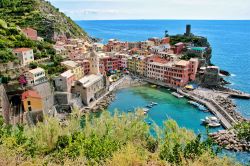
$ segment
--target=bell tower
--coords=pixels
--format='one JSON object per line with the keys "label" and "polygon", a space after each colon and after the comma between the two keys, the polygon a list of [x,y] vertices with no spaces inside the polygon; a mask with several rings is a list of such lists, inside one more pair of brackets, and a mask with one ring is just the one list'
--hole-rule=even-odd
{"label": "bell tower", "polygon": [[100,75],[98,74],[100,74],[99,65],[99,58],[97,54],[94,50],[91,50],[90,57],[89,56],[90,66],[90,74]]}

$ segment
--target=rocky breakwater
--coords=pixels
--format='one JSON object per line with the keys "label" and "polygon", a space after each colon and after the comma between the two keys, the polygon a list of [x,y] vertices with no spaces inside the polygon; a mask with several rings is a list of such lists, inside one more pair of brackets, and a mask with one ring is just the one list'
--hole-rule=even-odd
{"label": "rocky breakwater", "polygon": [[107,108],[110,103],[115,99],[115,94],[113,93],[111,93],[107,95],[101,100],[92,108],[89,110],[92,112],[98,112],[102,110]]}
{"label": "rocky breakwater", "polygon": [[232,99],[231,99],[228,97],[216,96],[215,100],[218,104],[220,107],[224,108],[224,111],[225,109],[230,116],[231,114],[231,116],[235,121],[239,122],[246,121],[246,120],[241,114],[236,111],[237,106],[233,103]]}
{"label": "rocky breakwater", "polygon": [[245,140],[241,140],[238,138],[236,133],[234,129],[229,129],[231,130],[221,130],[215,133],[210,133],[209,135],[219,146],[223,147],[228,150],[239,151],[246,151],[250,152],[250,142],[248,142]]}

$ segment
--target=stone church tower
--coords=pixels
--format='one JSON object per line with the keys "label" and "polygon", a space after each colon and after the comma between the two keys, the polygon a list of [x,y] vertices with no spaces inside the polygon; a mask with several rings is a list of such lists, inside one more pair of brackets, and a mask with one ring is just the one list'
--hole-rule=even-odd
{"label": "stone church tower", "polygon": [[90,54],[90,59],[89,57],[90,65],[90,74],[100,75],[98,74],[100,74],[99,65],[99,58],[97,54],[93,49]]}

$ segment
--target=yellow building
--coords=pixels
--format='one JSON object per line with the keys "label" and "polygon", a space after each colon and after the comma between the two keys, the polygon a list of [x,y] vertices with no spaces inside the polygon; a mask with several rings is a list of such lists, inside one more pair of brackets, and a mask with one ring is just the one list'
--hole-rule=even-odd
{"label": "yellow building", "polygon": [[25,113],[27,111],[41,111],[43,110],[43,106],[41,97],[36,91],[32,90],[27,90],[29,91],[25,91],[22,95],[22,101]]}
{"label": "yellow building", "polygon": [[134,55],[128,59],[128,70],[133,73],[143,76],[145,72],[145,65],[146,67],[145,61],[145,57],[143,56],[138,55]]}
{"label": "yellow building", "polygon": [[63,61],[65,62],[61,62],[61,65],[65,66],[69,71],[70,69],[75,76],[76,81],[77,80],[81,79],[84,75],[83,69],[80,64],[77,63],[73,61]]}

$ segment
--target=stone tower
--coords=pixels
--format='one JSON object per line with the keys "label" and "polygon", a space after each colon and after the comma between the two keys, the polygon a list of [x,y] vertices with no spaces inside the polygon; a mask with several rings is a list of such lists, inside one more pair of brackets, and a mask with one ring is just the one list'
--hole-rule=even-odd
{"label": "stone tower", "polygon": [[186,31],[185,35],[188,36],[192,35],[191,34],[191,26],[192,25],[188,24],[186,26]]}
{"label": "stone tower", "polygon": [[90,59],[89,57],[90,65],[90,74],[94,74],[99,75],[100,74],[99,67],[99,58],[97,54],[93,49],[90,54]]}

